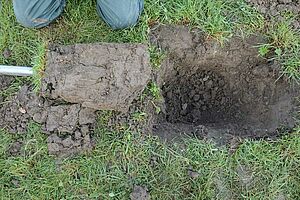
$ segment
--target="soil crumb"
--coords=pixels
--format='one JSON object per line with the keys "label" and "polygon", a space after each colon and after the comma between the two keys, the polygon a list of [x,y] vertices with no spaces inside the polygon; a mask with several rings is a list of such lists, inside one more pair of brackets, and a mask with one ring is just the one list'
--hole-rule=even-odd
{"label": "soil crumb", "polygon": [[214,41],[208,41],[203,33],[199,30],[190,30],[183,26],[165,26],[161,25],[151,35],[151,42],[169,53],[157,75],[157,81],[161,87],[165,103],[162,114],[159,118],[160,122],[154,125],[154,133],[167,139],[184,134],[192,134],[205,139],[212,139],[219,144],[227,143],[231,141],[233,135],[236,136],[256,138],[277,134],[280,129],[290,130],[296,125],[295,117],[298,111],[296,99],[299,95],[299,86],[291,84],[281,75],[279,63],[258,57],[257,45],[264,42],[264,38],[253,35],[245,39],[233,38],[223,46]]}
{"label": "soil crumb", "polygon": [[54,99],[62,98],[64,101],[72,103],[79,103],[83,106],[97,110],[111,110],[127,112],[131,103],[145,88],[150,78],[151,70],[148,51],[146,45],[136,44],[105,44],[80,44],[68,46],[56,46],[48,53],[47,60],[47,65],[42,85],[42,95],[47,98]]}
{"label": "soil crumb", "polygon": [[150,196],[147,190],[147,188],[141,186],[135,185],[133,189],[133,191],[130,195],[130,199],[133,200],[150,200]]}
{"label": "soil crumb", "polygon": [[[14,77],[8,76],[6,76],[0,75],[0,91],[3,91],[8,88],[13,81],[14,79]],[[4,100],[4,97],[1,93],[0,96],[0,107],[1,109],[1,104]]]}
{"label": "soil crumb", "polygon": [[[0,128],[3,128],[7,130],[11,133],[26,134],[27,126],[32,120],[40,124],[41,124],[43,132],[49,135],[48,140],[49,153],[57,155],[67,155],[79,152],[79,151],[91,149],[94,145],[91,136],[95,127],[96,117],[96,111],[89,108],[84,108],[79,104],[68,104],[64,102],[63,106],[61,101],[48,100],[35,94],[30,87],[25,85],[20,89],[18,93],[5,103],[1,109],[0,107]],[[16,148],[13,148],[11,154],[14,154]]]}

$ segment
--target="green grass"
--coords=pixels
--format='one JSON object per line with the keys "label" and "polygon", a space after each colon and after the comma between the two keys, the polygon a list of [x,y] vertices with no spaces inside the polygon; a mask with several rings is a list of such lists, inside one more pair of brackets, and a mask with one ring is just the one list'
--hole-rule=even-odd
{"label": "green grass", "polygon": [[[216,148],[214,145],[190,138],[185,140],[183,144],[174,144],[170,146],[160,142],[157,138],[142,135],[126,131],[118,132],[109,132],[99,128],[96,132],[102,136],[97,139],[97,145],[92,152],[65,159],[57,160],[47,154],[45,135],[40,133],[40,127],[32,122],[26,134],[17,136],[12,136],[4,131],[0,131],[0,145],[0,198],[5,199],[122,199],[127,199],[134,185],[141,185],[147,187],[150,192],[152,199],[275,199],[282,194],[288,199],[298,199],[300,194],[299,182],[300,178],[298,171],[300,164],[300,131],[296,129],[295,133],[273,142],[261,141],[245,141],[231,157],[226,148]],[[9,145],[16,137],[20,137],[24,143],[21,155],[14,157],[10,156],[5,152]],[[240,175],[237,169],[242,166],[252,178],[248,184],[242,184]],[[193,178],[188,175],[188,170],[193,170],[199,174],[198,178]]]}
{"label": "green grass", "polygon": [[282,73],[288,77],[289,79],[299,83],[300,77],[300,31],[293,30],[291,25],[292,19],[296,17],[291,15],[284,15],[284,19],[280,21],[274,20],[269,26],[266,34],[269,39],[270,43],[262,45],[264,48],[269,51],[271,50],[274,51],[274,58],[282,63],[283,67]]}
{"label": "green grass", "polygon": [[[65,11],[62,16],[48,27],[39,30],[23,28],[17,23],[13,13],[12,2],[3,0],[2,1],[3,6],[0,15],[1,34],[0,35],[0,52],[7,48],[12,51],[12,56],[8,58],[0,55],[0,64],[31,65],[44,57],[41,53],[41,46],[50,43],[69,44],[80,43],[103,42],[137,42],[148,43],[148,34],[153,24],[159,23],[170,24],[181,24],[202,29],[209,36],[223,43],[233,35],[237,34],[244,37],[252,33],[261,31],[269,36],[270,40],[270,44],[286,49],[287,46],[290,51],[284,51],[285,55],[277,58],[283,63],[283,73],[293,79],[299,79],[299,45],[294,45],[295,38],[299,38],[299,33],[291,30],[289,21],[276,25],[277,23],[265,24],[263,17],[241,0],[218,0],[214,1],[204,0],[172,0],[174,1],[148,0],[145,1],[145,10],[141,18],[139,23],[136,27],[123,30],[113,31],[100,19],[96,12],[95,5],[95,1],[84,1],[76,0],[68,2]],[[150,46],[151,60],[154,68],[159,68],[160,62],[164,55]],[[32,80],[38,89],[38,78],[40,73]],[[272,27],[266,31],[266,27]],[[293,48],[288,45],[292,44]]]}
{"label": "green grass", "polygon": [[[191,138],[185,140],[183,144],[164,144],[154,137],[122,130],[109,132],[105,126],[113,112],[103,110],[99,115],[99,127],[95,133],[97,144],[95,150],[71,158],[59,160],[47,154],[46,136],[41,133],[39,125],[31,123],[26,134],[10,134],[0,129],[0,199],[128,199],[134,185],[142,185],[147,187],[153,199],[275,199],[282,194],[287,199],[300,199],[300,176],[298,170],[300,166],[300,129],[296,129],[294,133],[272,142],[246,140],[237,150],[235,154],[230,155],[227,148],[217,148],[212,144]],[[39,30],[23,28],[15,20],[11,1],[2,0],[2,9],[0,13],[0,64],[32,65],[36,73],[30,80],[19,78],[5,91],[1,91],[0,95],[7,97],[16,92],[23,83],[30,81],[38,91],[45,64],[45,51],[49,43],[67,44],[99,42],[139,42],[149,44],[148,33],[155,23],[172,24],[181,24],[199,28],[213,38],[223,43],[235,34],[245,37],[254,32],[263,32],[271,41],[260,48],[258,54],[264,56],[274,51],[274,58],[283,63],[283,74],[294,80],[299,81],[300,44],[299,33],[291,29],[289,20],[265,24],[263,17],[240,0],[172,0],[146,0],[144,12],[137,27],[113,31],[98,17],[95,7],[95,1],[85,0],[68,1],[66,9],[62,16],[48,27]],[[154,69],[158,69],[165,53],[149,45],[150,58]],[[24,141],[21,155],[14,157],[6,153],[9,146],[16,139]],[[160,98],[160,89],[155,83],[151,83],[145,92],[153,98],[152,102],[159,113],[161,109],[153,103]],[[238,171],[243,167],[252,179],[249,184],[241,184],[241,175]],[[131,116],[137,121],[142,121],[146,116],[143,111],[138,111]],[[12,55],[6,59],[1,52],[8,48],[12,51]],[[191,169],[199,174],[198,178],[191,178],[187,172]]]}

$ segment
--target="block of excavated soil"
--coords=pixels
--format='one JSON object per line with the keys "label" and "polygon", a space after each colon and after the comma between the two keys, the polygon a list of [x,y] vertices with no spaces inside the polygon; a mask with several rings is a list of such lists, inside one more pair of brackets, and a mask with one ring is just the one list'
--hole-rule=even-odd
{"label": "block of excavated soil", "polygon": [[150,61],[147,46],[140,44],[112,44],[105,43],[101,44],[81,44],[66,46],[57,46],[48,52],[47,59],[47,65],[44,78],[42,82],[42,95],[49,98],[54,99],[61,98],[66,101],[72,103],[80,103],[84,107],[100,110],[114,110],[126,112],[132,102],[145,88],[150,78],[151,72]]}

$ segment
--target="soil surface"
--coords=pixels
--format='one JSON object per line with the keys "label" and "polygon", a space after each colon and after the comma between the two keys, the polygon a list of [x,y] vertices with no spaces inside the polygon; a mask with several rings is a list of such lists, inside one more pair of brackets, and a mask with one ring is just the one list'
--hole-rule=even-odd
{"label": "soil surface", "polygon": [[[14,78],[10,76],[4,76],[0,75],[0,91],[3,91],[9,87],[12,82],[13,82]],[[4,99],[3,95],[0,94],[0,105],[4,100]],[[0,106],[1,108],[1,104]]]}
{"label": "soil surface", "polygon": [[82,106],[98,110],[113,110],[127,112],[129,107],[132,102],[144,89],[150,79],[151,71],[149,55],[147,46],[138,44],[107,44],[82,44],[67,46],[56,46],[48,53],[47,60],[47,65],[42,86],[42,95],[48,98],[53,99],[62,98],[64,101],[72,103],[80,103]]}
{"label": "soil surface", "polygon": [[148,189],[141,186],[135,185],[137,186],[134,186],[132,193],[130,195],[130,200],[150,200],[150,196],[147,190]]}
{"label": "soil surface", "polygon": [[297,111],[296,98],[299,94],[299,87],[291,84],[281,76],[279,64],[259,57],[257,46],[265,41],[260,36],[252,36],[247,39],[233,38],[223,46],[215,42],[209,40],[198,30],[189,31],[185,26],[160,26],[151,35],[152,42],[167,52],[167,57],[158,73],[157,80],[162,89],[165,102],[164,112],[159,123],[154,126],[154,133],[167,138],[180,134],[193,134],[203,138],[211,138],[220,143],[231,140],[233,135],[245,137],[263,137],[273,134],[277,134],[278,130],[283,127],[290,129],[295,126],[295,115]]}
{"label": "soil surface", "polygon": [[268,19],[273,18],[279,20],[283,19],[283,16],[285,12],[289,12],[293,13],[296,17],[292,22],[293,27],[297,30],[300,29],[300,0],[246,0],[249,4],[253,6],[262,14]]}
{"label": "soil surface", "polygon": [[[11,133],[26,134],[27,126],[32,120],[42,125],[42,129],[48,136],[48,147],[49,153],[59,155],[68,155],[83,150],[88,150],[92,148],[93,142],[90,136],[93,131],[96,118],[95,110],[87,108],[83,108],[80,104],[71,104],[57,105],[63,102],[51,101],[43,98],[34,93],[29,86],[23,86],[18,93],[6,102],[0,109],[0,128],[5,128]],[[21,145],[18,141],[18,145],[13,144],[10,150],[11,154],[17,154],[15,148]]]}

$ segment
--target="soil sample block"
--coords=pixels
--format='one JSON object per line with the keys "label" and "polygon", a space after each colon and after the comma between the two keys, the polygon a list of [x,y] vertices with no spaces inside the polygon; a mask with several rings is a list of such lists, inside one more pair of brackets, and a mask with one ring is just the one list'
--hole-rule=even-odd
{"label": "soil sample block", "polygon": [[51,99],[56,99],[60,98],[67,102],[74,103],[80,103],[84,107],[100,110],[114,110],[126,112],[132,102],[145,88],[151,76],[150,58],[146,45],[138,44],[113,44],[104,43],[100,44],[81,44],[66,46],[55,46],[47,53],[47,65],[44,78],[42,82],[42,95]]}

